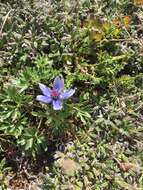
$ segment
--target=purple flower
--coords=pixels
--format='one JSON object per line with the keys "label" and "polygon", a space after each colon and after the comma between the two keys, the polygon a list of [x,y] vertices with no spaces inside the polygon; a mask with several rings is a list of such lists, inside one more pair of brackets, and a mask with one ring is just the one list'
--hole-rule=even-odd
{"label": "purple flower", "polygon": [[64,91],[64,79],[59,77],[54,78],[53,89],[48,88],[46,85],[40,83],[39,86],[43,94],[44,95],[38,95],[36,98],[37,100],[42,102],[45,103],[52,103],[54,111],[55,110],[61,110],[63,106],[62,103],[62,101],[69,98],[75,93],[75,89],[71,89]]}

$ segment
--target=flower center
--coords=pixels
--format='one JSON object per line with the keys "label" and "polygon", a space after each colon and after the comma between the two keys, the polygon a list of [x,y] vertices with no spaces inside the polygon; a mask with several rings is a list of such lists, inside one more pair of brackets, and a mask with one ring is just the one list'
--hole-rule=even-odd
{"label": "flower center", "polygon": [[51,95],[53,98],[59,98],[57,97],[61,94],[56,90],[52,90]]}

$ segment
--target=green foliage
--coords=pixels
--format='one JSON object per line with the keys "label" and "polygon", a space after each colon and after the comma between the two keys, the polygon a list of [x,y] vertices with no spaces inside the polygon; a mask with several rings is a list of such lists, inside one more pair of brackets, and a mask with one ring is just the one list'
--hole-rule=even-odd
{"label": "green foliage", "polygon": [[[65,175],[60,166],[55,162],[47,175],[44,187],[46,189],[92,189],[96,190],[109,189],[131,189],[131,185],[137,190],[143,188],[142,179],[142,170],[123,171],[118,161],[126,163],[143,161],[143,157],[141,148],[143,141],[142,135],[143,95],[143,57],[142,32],[141,25],[143,24],[142,7],[137,5],[132,1],[127,0],[109,1],[92,1],[88,0],[76,1],[63,0],[57,1],[39,1],[35,0],[29,1],[24,0],[14,1],[7,0],[1,3],[0,18],[0,59],[0,138],[2,153],[6,152],[9,145],[16,147],[27,156],[32,156],[34,161],[39,156],[48,152],[50,142],[55,144],[61,142],[66,145],[71,138],[73,142],[73,147],[64,151],[64,157],[72,159],[80,166],[72,176]],[[54,111],[50,105],[42,104],[36,101],[36,96],[40,94],[38,83],[41,82],[51,87],[54,78],[60,75],[64,77],[67,89],[71,87],[76,87],[76,92],[70,100],[65,101],[63,110],[59,111]]]}
{"label": "green foliage", "polygon": [[[130,101],[128,95],[125,99],[119,102],[120,103],[128,107],[121,107],[121,105],[109,104],[109,102],[106,102],[106,106],[108,109],[103,117],[95,116],[94,115],[95,119],[89,129],[84,132],[79,130],[78,134],[78,138],[71,145],[71,142],[65,144],[65,149],[63,153],[56,151],[55,156],[56,160],[52,172],[48,170],[46,176],[43,188],[45,189],[71,189],[69,188],[78,189],[120,189],[118,190],[126,189],[130,189],[133,185],[131,180],[135,178],[137,181],[134,185],[135,188],[140,189],[142,188],[142,158],[143,160],[142,149],[138,148],[138,143],[142,143],[142,134],[140,133],[140,129],[142,132],[142,122],[140,121],[136,123],[139,118],[141,118],[139,106],[136,110],[136,106],[141,104],[142,98],[138,97],[139,102],[136,104],[135,96],[130,97]],[[77,164],[77,168],[74,175],[70,175],[64,172],[62,168],[64,167],[64,162],[62,162],[63,158],[70,159],[74,160]],[[70,165],[66,165],[67,169],[70,168]],[[130,167],[128,168],[123,168],[124,165]],[[99,110],[97,107],[95,111]]]}
{"label": "green foliage", "polygon": [[2,161],[1,159],[0,166],[0,188],[1,190],[5,190],[7,186],[6,175],[8,172],[9,170],[10,172],[11,168],[6,166],[4,158]]}

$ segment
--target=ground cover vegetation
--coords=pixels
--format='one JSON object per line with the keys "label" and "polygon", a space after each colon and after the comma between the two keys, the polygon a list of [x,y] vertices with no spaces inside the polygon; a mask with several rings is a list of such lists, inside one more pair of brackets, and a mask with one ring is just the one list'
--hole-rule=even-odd
{"label": "ground cover vegetation", "polygon": [[[34,189],[39,188],[47,190],[143,190],[143,185],[143,71],[143,0],[113,0],[109,1],[103,0],[70,0],[49,1],[41,0],[1,0],[0,7],[0,189],[30,189],[32,182],[35,186]],[[52,96],[52,100],[42,99],[45,103],[40,102],[45,87],[39,85],[45,85],[52,89],[53,81],[58,76],[65,84],[64,88],[73,90],[64,94],[59,91],[55,91],[59,86],[49,93],[45,91],[47,96]],[[54,104],[55,100],[61,101],[61,95],[64,100],[62,105]]]}

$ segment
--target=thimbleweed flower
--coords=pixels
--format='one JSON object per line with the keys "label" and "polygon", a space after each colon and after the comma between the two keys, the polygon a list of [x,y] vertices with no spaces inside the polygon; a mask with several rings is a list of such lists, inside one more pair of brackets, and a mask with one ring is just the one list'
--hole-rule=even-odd
{"label": "thimbleweed flower", "polygon": [[54,78],[53,89],[51,89],[45,85],[40,83],[39,86],[43,94],[44,95],[39,95],[35,98],[39,101],[45,103],[52,103],[54,111],[55,110],[61,110],[63,106],[62,104],[63,100],[70,98],[75,92],[75,89],[71,89],[67,90],[64,91],[64,79],[59,77]]}

